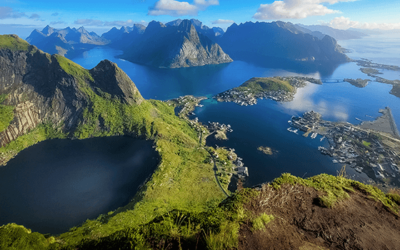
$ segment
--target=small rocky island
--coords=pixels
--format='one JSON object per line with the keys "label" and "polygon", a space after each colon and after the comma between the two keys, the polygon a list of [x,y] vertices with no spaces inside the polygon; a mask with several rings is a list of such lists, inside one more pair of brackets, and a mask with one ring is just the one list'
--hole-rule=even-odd
{"label": "small rocky island", "polygon": [[344,81],[347,82],[348,82],[354,86],[361,88],[363,88],[367,86],[370,81],[371,80],[358,78],[357,79],[353,79],[345,78]]}
{"label": "small rocky island", "polygon": [[321,80],[312,78],[304,77],[276,77],[260,78],[254,77],[244,83],[238,87],[231,89],[216,95],[213,98],[220,102],[234,102],[242,106],[254,105],[257,104],[257,99],[261,99],[266,98],[282,102],[288,102],[293,100],[295,94],[297,89],[305,86],[309,82],[318,84],[322,84]]}
{"label": "small rocky island", "polygon": [[262,152],[263,153],[267,155],[273,155],[275,153],[274,150],[269,147],[263,146],[261,146],[257,148],[257,150]]}

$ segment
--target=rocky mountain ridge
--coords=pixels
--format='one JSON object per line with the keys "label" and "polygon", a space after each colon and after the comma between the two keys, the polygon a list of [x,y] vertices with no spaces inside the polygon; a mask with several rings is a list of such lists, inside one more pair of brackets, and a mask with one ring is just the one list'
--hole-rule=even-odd
{"label": "rocky mountain ridge", "polygon": [[36,46],[40,49],[48,53],[52,54],[67,55],[67,54],[71,55],[93,48],[94,46],[107,44],[107,40],[104,39],[93,32],[89,32],[82,27],[78,29],[68,27],[64,29],[54,29],[48,25],[41,31],[35,29],[26,40],[31,44]]}
{"label": "rocky mountain ridge", "polygon": [[219,41],[222,48],[235,60],[255,61],[268,62],[273,65],[282,65],[290,63],[306,63],[310,64],[339,63],[345,62],[350,59],[345,55],[335,39],[329,36],[325,36],[321,39],[312,35],[305,33],[292,24],[279,21],[270,23],[260,22],[248,22],[239,25],[233,24],[228,28],[224,35]]}
{"label": "rocky mountain ridge", "polygon": [[[107,60],[101,62],[85,77],[79,76],[80,72],[69,70],[74,67],[80,68],[85,73],[84,69],[63,57],[58,55],[50,55],[39,50],[35,46],[29,45],[23,40],[28,45],[26,50],[13,50],[9,48],[0,48],[0,67],[2,74],[0,81],[0,95],[8,96],[2,104],[15,107],[14,118],[6,130],[0,132],[0,145],[3,146],[32,130],[39,124],[48,123],[61,127],[63,131],[67,133],[75,129],[82,117],[83,110],[91,103],[82,85],[86,85],[95,91],[109,93],[112,98],[116,98],[126,103],[140,103],[142,99],[136,87],[126,74],[113,63]],[[11,36],[3,35],[0,40]]]}
{"label": "rocky mountain ridge", "polygon": [[196,29],[190,20],[184,20],[177,26],[167,26],[159,22],[154,21],[149,24],[144,33],[137,41],[132,43],[131,47],[127,49],[121,57],[130,61],[151,66],[165,68],[173,68],[199,66],[210,64],[216,64],[232,62],[232,59],[223,51],[219,45],[212,41],[207,37],[198,33]]}

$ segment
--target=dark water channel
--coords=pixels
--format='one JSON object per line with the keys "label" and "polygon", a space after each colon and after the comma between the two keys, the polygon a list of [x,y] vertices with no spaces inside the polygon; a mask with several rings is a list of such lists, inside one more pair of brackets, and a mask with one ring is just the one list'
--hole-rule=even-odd
{"label": "dark water channel", "polygon": [[50,233],[55,234],[64,232],[88,219],[93,219],[102,214],[127,204],[135,194],[139,186],[154,172],[159,160],[158,155],[152,147],[152,142],[128,137],[109,137],[81,140],[52,140],[41,142],[21,152],[4,167],[0,167],[0,225],[13,222],[42,233]]}

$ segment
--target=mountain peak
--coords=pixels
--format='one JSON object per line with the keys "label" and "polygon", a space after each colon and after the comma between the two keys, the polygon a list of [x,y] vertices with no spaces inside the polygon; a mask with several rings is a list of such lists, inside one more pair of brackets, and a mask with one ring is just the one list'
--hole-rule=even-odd
{"label": "mountain peak", "polygon": [[115,98],[117,98],[130,104],[140,104],[144,100],[135,85],[127,75],[114,63],[108,60],[102,60],[97,66],[90,70],[90,73],[93,77],[94,81],[92,84],[96,92],[97,88],[104,92],[111,94]]}
{"label": "mountain peak", "polygon": [[190,19],[189,21],[186,19],[182,21],[178,27],[179,27],[179,30],[190,32],[193,31],[191,30],[196,28],[194,26]]}
{"label": "mountain peak", "polygon": [[55,29],[51,27],[48,25],[40,32],[47,36],[51,35],[54,31]]}

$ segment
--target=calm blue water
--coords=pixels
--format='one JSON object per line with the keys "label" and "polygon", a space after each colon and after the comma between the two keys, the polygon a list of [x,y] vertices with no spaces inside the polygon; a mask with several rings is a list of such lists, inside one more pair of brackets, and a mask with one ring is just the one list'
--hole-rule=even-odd
{"label": "calm blue water", "polygon": [[[374,119],[365,115],[376,117],[380,115],[377,111],[387,106],[391,107],[397,123],[400,124],[400,99],[389,94],[392,86],[375,82],[371,82],[366,88],[358,88],[348,83],[338,82],[320,85],[310,84],[299,90],[292,102],[282,104],[267,100],[261,101],[256,106],[244,107],[231,103],[217,103],[211,100],[203,101],[204,107],[195,109],[196,115],[201,122],[216,121],[232,125],[234,132],[228,134],[229,140],[224,142],[208,139],[210,144],[235,148],[238,155],[243,158],[245,165],[249,168],[250,176],[245,184],[249,186],[272,180],[285,171],[300,176],[307,176],[323,173],[335,174],[339,167],[331,162],[331,158],[321,155],[317,148],[325,143],[318,139],[314,140],[287,132],[288,121],[292,115],[299,115],[310,110],[314,110],[322,114],[324,119],[335,121],[346,121],[356,124],[360,122],[355,119],[370,120]],[[81,57],[72,59],[77,63],[88,69],[93,68],[97,63],[106,58],[118,64],[133,80],[144,97],[164,100],[190,94],[197,96],[206,95],[210,97],[225,90],[235,87],[252,77],[287,76],[300,75],[320,78],[324,80],[334,79],[353,78],[374,79],[362,73],[356,63],[346,63],[339,66],[328,74],[324,71],[303,74],[283,69],[277,69],[265,68],[245,62],[237,61],[229,64],[181,69],[157,69],[135,64],[116,58],[121,52],[112,49],[100,47],[90,51]],[[400,42],[397,38],[391,38],[382,43],[381,37],[369,37],[365,40],[356,40],[344,41],[341,45],[352,50],[349,56],[356,59],[363,58],[370,58],[380,63],[397,64],[392,48],[397,52]],[[268,146],[280,151],[276,156],[266,156],[256,150],[260,146]],[[386,71],[384,76],[395,80],[399,72]],[[365,175],[360,175],[360,179],[365,179]]]}
{"label": "calm blue water", "polygon": [[351,53],[347,54],[350,58],[357,59],[366,58],[380,64],[395,65],[400,66],[400,34],[394,32],[391,34],[377,35],[373,35],[366,37],[362,39],[349,40],[337,41],[341,46],[351,51]]}
{"label": "calm blue water", "polygon": [[52,140],[41,142],[21,152],[4,167],[0,167],[0,225],[13,222],[42,233],[50,233],[55,234],[65,232],[70,228],[80,224],[88,219],[95,219],[98,215],[114,210],[119,207],[126,205],[135,194],[138,188],[155,170],[158,161],[157,154],[152,148],[152,142],[125,137],[109,137],[81,140]]}

